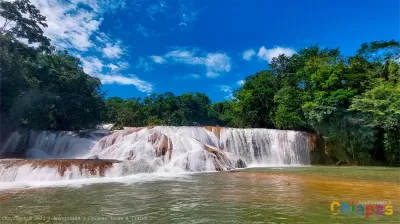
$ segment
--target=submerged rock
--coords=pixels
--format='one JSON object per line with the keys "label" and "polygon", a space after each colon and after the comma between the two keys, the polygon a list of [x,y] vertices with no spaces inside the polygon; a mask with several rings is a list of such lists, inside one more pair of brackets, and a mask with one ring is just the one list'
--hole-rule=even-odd
{"label": "submerged rock", "polygon": [[134,160],[136,158],[134,154],[133,150],[130,150],[129,155],[126,159],[127,160]]}
{"label": "submerged rock", "polygon": [[112,167],[114,163],[119,163],[122,161],[116,160],[110,160],[88,159],[54,159],[44,160],[40,159],[28,160],[23,159],[15,160],[0,160],[0,173],[5,172],[8,170],[17,169],[20,167],[28,165],[32,171],[38,168],[52,168],[56,169],[58,173],[61,177],[65,175],[67,171],[69,171],[69,175],[73,174],[75,169],[81,173],[85,173],[86,175],[99,176],[104,176],[106,170]]}
{"label": "submerged rock", "polygon": [[98,159],[100,158],[96,155],[92,155],[94,156],[91,156],[87,159]]}
{"label": "submerged rock", "polygon": [[240,158],[237,160],[236,167],[237,168],[246,168],[247,166],[245,162],[241,159]]}

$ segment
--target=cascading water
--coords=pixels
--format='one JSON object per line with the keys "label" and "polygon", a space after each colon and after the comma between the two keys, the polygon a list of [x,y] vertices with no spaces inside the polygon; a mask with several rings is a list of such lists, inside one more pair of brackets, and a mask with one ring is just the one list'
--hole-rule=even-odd
{"label": "cascading water", "polygon": [[310,163],[309,152],[309,139],[305,133],[294,131],[288,131],[269,129],[235,129],[227,128],[221,130],[220,148],[233,153],[244,159],[247,164],[258,166],[269,166],[292,165],[304,165]]}
{"label": "cascading water", "polygon": [[29,159],[37,160],[0,160],[0,182],[44,181],[82,179],[92,177],[121,177],[144,173],[173,173],[229,170],[251,166],[307,165],[310,163],[309,152],[311,145],[308,134],[300,132],[265,129],[243,129],[212,127],[181,127],[155,126],[157,127],[127,128],[114,132],[100,139],[104,132],[75,133],[69,132],[42,132],[30,131],[28,135],[17,132],[12,134],[2,146],[0,156],[21,154],[21,147],[25,147],[24,155]]}
{"label": "cascading water", "polygon": [[140,163],[145,167],[151,167],[156,171],[178,172],[179,171],[219,171],[233,169],[243,163],[240,158],[232,153],[218,149],[219,139],[212,133],[201,127],[159,127],[149,128],[137,128],[118,131],[100,140],[92,149],[89,153],[89,158],[130,160],[136,163]]}
{"label": "cascading water", "polygon": [[94,146],[99,139],[110,133],[107,131],[75,132],[46,131],[22,130],[21,131],[12,133],[10,136],[1,147],[0,153],[0,157],[19,157],[31,159],[41,159],[58,158],[62,159],[71,158],[80,158],[86,155],[90,149]]}

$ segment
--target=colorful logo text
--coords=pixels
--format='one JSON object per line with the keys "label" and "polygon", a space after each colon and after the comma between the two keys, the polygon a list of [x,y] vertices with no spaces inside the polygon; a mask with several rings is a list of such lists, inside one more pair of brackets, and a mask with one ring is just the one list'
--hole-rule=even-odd
{"label": "colorful logo text", "polygon": [[344,202],[338,203],[340,202],[334,201],[333,201],[330,206],[330,210],[333,215],[337,215],[341,214],[345,215],[349,215],[353,214],[363,216],[367,219],[371,216],[374,215],[380,216],[385,215],[392,215],[393,213],[393,206],[389,204],[365,204],[361,203],[355,204],[354,201],[350,204],[349,205]]}

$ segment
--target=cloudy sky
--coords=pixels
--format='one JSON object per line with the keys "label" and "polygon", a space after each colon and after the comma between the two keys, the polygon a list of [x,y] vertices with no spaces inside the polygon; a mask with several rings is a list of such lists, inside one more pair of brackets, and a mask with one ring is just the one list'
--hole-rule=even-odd
{"label": "cloudy sky", "polygon": [[280,54],[292,55],[302,48],[317,43],[323,47],[340,47],[344,55],[353,54],[364,41],[399,39],[400,31],[399,0],[378,1],[362,0],[358,1],[340,0],[333,1],[323,0],[288,1],[244,0],[192,0],[188,1],[170,0],[166,1],[152,0],[72,0],[68,1],[56,0],[31,0],[47,18],[48,27],[44,31],[58,49],[66,49],[81,59],[84,70],[89,74],[101,78],[103,85],[102,90],[107,92],[107,96],[134,97],[143,97],[153,92],[157,93],[172,92],[176,94],[187,92],[203,92],[209,95],[213,101],[220,101],[232,97],[232,91],[242,85],[245,77],[268,67],[268,63],[274,57]]}

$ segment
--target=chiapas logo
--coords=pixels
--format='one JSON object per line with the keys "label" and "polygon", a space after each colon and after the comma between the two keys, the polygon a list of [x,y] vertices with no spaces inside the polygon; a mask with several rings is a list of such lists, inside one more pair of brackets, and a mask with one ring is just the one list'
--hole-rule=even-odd
{"label": "chiapas logo", "polygon": [[354,215],[365,216],[366,219],[373,215],[380,216],[387,215],[389,216],[393,214],[393,206],[392,206],[390,201],[359,201],[357,205],[354,201],[349,205],[344,202],[338,203],[340,202],[334,201],[333,201],[330,206],[330,210],[333,215]]}

